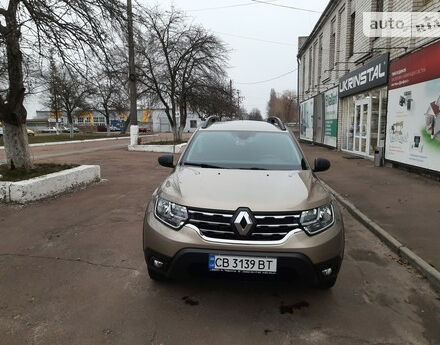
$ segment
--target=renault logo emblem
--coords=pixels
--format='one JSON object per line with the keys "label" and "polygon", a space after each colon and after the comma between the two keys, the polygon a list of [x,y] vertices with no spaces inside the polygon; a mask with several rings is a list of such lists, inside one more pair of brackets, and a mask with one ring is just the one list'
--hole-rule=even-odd
{"label": "renault logo emblem", "polygon": [[246,236],[249,232],[253,226],[254,223],[248,211],[242,210],[240,211],[239,211],[234,220],[233,224],[238,233],[243,236]]}

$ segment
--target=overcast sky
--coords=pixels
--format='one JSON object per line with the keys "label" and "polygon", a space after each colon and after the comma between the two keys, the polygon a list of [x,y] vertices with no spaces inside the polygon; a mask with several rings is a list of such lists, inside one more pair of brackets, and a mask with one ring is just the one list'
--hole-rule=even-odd
{"label": "overcast sky", "polygon": [[[184,11],[192,20],[221,37],[231,50],[229,74],[234,83],[235,88],[241,89],[241,94],[244,98],[243,103],[247,109],[258,108],[265,114],[271,87],[278,92],[288,89],[297,90],[297,71],[271,81],[262,82],[282,75],[292,71],[297,67],[296,57],[298,36],[308,35],[319,18],[320,13],[298,10],[283,7],[273,6],[275,5],[295,7],[313,11],[322,12],[329,0],[261,0],[271,2],[273,5],[258,3],[248,0],[138,0],[141,4],[149,5],[160,4],[164,9],[172,5]],[[40,108],[35,100],[28,99],[28,114],[33,117],[36,108]],[[261,41],[273,41],[274,43]]]}

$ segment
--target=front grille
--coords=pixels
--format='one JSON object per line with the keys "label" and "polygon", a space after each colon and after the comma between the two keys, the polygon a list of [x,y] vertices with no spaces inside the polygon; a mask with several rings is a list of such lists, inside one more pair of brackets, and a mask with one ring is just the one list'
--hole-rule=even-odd
{"label": "front grille", "polygon": [[283,214],[257,212],[253,214],[256,223],[253,228],[247,236],[241,236],[235,229],[232,223],[234,218],[235,212],[229,211],[214,211],[210,210],[188,209],[189,223],[197,227],[203,236],[214,239],[237,240],[268,241],[277,241],[282,239],[292,230],[300,228],[299,220],[301,212],[294,212]]}

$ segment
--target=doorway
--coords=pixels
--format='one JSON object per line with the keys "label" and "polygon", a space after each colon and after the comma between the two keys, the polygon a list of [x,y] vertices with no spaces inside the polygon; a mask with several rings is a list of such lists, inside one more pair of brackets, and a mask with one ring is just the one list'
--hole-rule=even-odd
{"label": "doorway", "polygon": [[370,136],[368,135],[371,116],[371,98],[363,98],[365,99],[355,100],[354,124],[353,147],[353,152],[366,156],[369,154]]}

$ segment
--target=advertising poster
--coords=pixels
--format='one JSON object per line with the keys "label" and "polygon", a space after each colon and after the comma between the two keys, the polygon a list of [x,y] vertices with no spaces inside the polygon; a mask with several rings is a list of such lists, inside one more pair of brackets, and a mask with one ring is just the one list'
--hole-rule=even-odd
{"label": "advertising poster", "polygon": [[440,171],[440,65],[437,60],[440,55],[440,44],[435,44],[390,64],[390,78],[387,123],[386,148],[385,157],[389,160],[436,171]]}
{"label": "advertising poster", "polygon": [[338,88],[336,88],[329,90],[324,93],[324,144],[329,146],[336,147],[337,141],[338,117]]}
{"label": "advertising poster", "polygon": [[313,119],[314,103],[314,99],[312,98],[300,104],[300,139],[309,141],[313,141]]}

